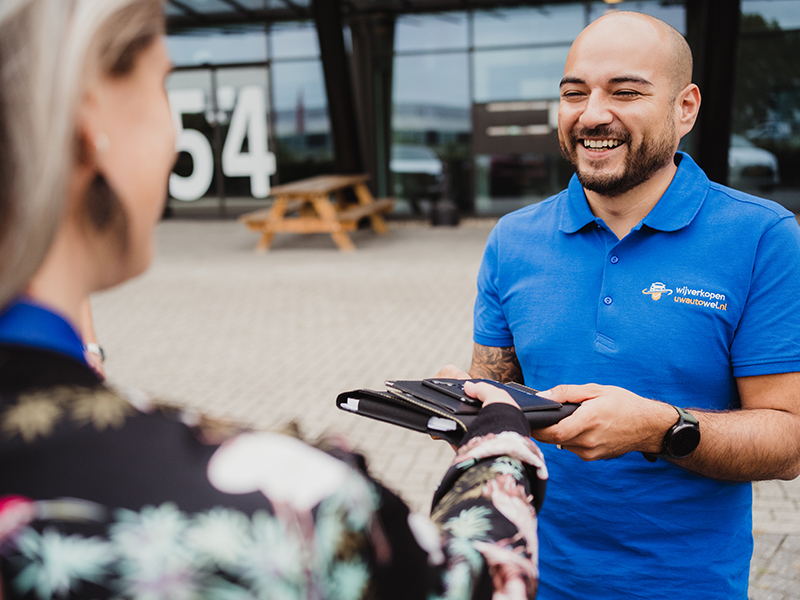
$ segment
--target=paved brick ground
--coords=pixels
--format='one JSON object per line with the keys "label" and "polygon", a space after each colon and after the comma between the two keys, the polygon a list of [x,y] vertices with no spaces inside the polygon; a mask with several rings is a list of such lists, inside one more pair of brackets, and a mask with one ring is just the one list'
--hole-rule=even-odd
{"label": "paved brick ground", "polygon": [[[294,420],[310,438],[328,431],[345,432],[352,444],[366,454],[376,475],[423,511],[452,453],[449,446],[421,435],[342,413],[332,403],[338,392],[361,387],[380,388],[386,378],[419,378],[432,375],[447,362],[468,366],[471,350],[471,310],[479,261],[492,222],[470,221],[457,228],[436,228],[396,223],[387,237],[360,230],[354,234],[357,253],[339,253],[328,236],[278,236],[270,254],[253,253],[256,236],[234,221],[180,220],[163,222],[158,231],[159,250],[154,265],[145,276],[93,299],[97,332],[108,354],[108,379],[119,385],[134,385],[167,400],[265,428],[280,428]],[[751,573],[752,600],[800,600],[800,481],[759,483],[754,488],[756,546]]]}

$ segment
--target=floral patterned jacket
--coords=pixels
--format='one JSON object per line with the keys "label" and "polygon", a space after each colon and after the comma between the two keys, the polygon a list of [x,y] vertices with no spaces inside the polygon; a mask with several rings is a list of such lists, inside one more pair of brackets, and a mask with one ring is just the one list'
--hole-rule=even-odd
{"label": "floral patterned jacket", "polygon": [[[536,505],[541,501],[546,471],[539,449],[526,437],[524,419],[511,406],[493,405],[457,454],[435,497],[432,519],[411,513],[398,497],[369,477],[362,458],[331,445],[310,446],[293,437],[272,433],[234,432],[170,409],[148,405],[139,393],[123,396],[98,382],[87,367],[66,356],[36,349],[0,345],[0,598],[125,598],[147,600],[217,598],[222,600],[369,599],[403,599],[532,598],[538,582]],[[512,421],[517,431],[502,431]]]}

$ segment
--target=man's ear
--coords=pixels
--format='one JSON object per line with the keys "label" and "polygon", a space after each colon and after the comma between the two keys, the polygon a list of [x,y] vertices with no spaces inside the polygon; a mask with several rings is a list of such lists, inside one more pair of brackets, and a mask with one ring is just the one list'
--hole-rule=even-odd
{"label": "man's ear", "polygon": [[679,135],[682,137],[691,131],[697,119],[701,102],[701,95],[698,87],[695,83],[690,83],[676,96],[675,105]]}

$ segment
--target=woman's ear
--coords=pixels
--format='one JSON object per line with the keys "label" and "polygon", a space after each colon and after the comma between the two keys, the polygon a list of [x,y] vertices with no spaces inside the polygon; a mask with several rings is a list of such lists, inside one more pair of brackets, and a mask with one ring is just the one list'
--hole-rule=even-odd
{"label": "woman's ear", "polygon": [[96,169],[102,161],[103,154],[108,150],[110,143],[102,125],[102,114],[99,90],[94,87],[90,87],[84,92],[79,105],[76,123],[75,139],[77,144],[76,155],[78,165]]}
{"label": "woman's ear", "polygon": [[68,185],[68,214],[76,216],[82,224],[86,210],[86,195],[93,182],[101,173],[102,155],[109,143],[101,128],[98,95],[96,90],[89,88],[83,94],[79,104],[75,121],[74,140],[73,144],[75,153]]}

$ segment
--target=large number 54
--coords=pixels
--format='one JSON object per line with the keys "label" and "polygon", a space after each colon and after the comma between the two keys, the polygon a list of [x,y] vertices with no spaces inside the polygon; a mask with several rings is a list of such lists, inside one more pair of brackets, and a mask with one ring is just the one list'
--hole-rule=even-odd
{"label": "large number 54", "polygon": [[[222,151],[222,170],[226,176],[250,176],[252,196],[262,198],[268,196],[270,191],[269,176],[276,172],[275,155],[267,150],[267,132],[264,90],[257,86],[248,86],[241,89],[231,118],[229,130]],[[170,177],[170,193],[177,199],[187,201],[196,200],[207,192],[213,178],[213,153],[208,139],[199,131],[183,128],[181,115],[205,112],[205,95],[200,89],[170,91],[169,96],[177,135],[176,148],[177,152],[186,152],[192,157],[193,169],[189,176],[180,176],[174,173]],[[248,151],[242,151],[245,138],[248,143]]]}

